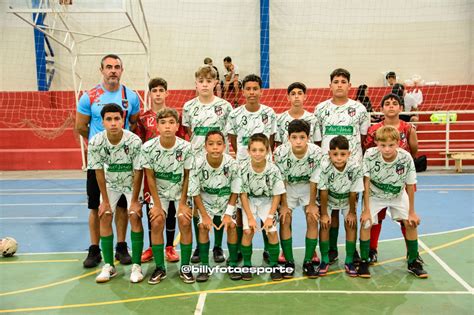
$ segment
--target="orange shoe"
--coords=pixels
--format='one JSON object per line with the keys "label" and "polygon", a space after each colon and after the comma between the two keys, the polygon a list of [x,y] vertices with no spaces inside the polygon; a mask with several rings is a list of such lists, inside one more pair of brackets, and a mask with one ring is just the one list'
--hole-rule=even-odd
{"label": "orange shoe", "polygon": [[312,259],[312,263],[315,265],[319,265],[320,263],[320,258],[318,256],[316,251],[315,251],[313,256]]}
{"label": "orange shoe", "polygon": [[166,258],[167,261],[170,262],[177,262],[179,261],[179,257],[176,252],[174,247],[172,246],[167,246],[165,250]]}
{"label": "orange shoe", "polygon": [[284,264],[286,263],[286,259],[282,250],[280,253],[280,255],[278,259],[278,263],[280,264]]}
{"label": "orange shoe", "polygon": [[143,252],[141,258],[141,262],[143,263],[151,261],[153,258],[153,254],[151,246],[144,251]]}

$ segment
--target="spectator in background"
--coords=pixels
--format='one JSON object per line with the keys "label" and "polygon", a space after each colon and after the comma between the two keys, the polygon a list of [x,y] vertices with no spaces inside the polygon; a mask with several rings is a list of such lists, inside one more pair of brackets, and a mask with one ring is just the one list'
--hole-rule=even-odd
{"label": "spectator in background", "polygon": [[396,73],[392,71],[391,71],[386,74],[386,78],[388,86],[392,86],[397,83]]}
{"label": "spectator in background", "polygon": [[204,64],[207,65],[211,66],[215,69],[217,74],[217,79],[216,77],[218,84],[215,85],[214,91],[217,97],[222,97],[222,87],[220,83],[221,82],[220,79],[219,72],[216,66],[213,65],[213,61],[210,57],[206,57],[204,60]]}
{"label": "spectator in background", "polygon": [[[367,94],[368,92],[368,86],[364,84],[358,87],[356,98],[355,100],[361,103],[366,109],[368,113],[369,113],[373,112],[372,105],[370,99]],[[373,123],[378,122],[381,120],[379,116],[375,116],[371,115],[371,122]]]}
{"label": "spectator in background", "polygon": [[[407,94],[404,84],[397,83],[393,85],[391,94],[392,93],[398,95],[400,98],[404,107],[404,112],[409,112],[418,110],[417,109],[417,102],[415,98],[410,94]],[[419,119],[417,115],[413,114],[400,114],[400,119],[406,122],[417,122]]]}
{"label": "spectator in background", "polygon": [[228,56],[223,59],[225,69],[228,71],[224,74],[223,87],[223,98],[227,100],[228,97],[231,90],[233,90],[235,94],[234,98],[230,103],[234,105],[237,105],[240,87],[241,84],[239,80],[239,71],[238,66],[232,63],[232,58]]}

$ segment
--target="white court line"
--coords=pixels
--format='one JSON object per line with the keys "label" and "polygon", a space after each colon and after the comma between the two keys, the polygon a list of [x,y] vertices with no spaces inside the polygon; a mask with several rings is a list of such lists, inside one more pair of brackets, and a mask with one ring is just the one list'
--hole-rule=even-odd
{"label": "white court line", "polygon": [[360,291],[338,290],[292,290],[270,291],[244,290],[240,291],[211,291],[207,293],[214,294],[347,294],[351,295],[355,294],[374,295],[469,295],[472,293],[465,291]]}
{"label": "white court line", "polygon": [[201,315],[203,312],[205,302],[207,294],[208,293],[201,293],[199,296],[199,297],[195,310],[194,315]]}
{"label": "white court line", "polygon": [[473,289],[467,282],[463,279],[452,269],[436,254],[422,241],[418,238],[418,242],[421,248],[422,248],[444,268],[448,274],[460,283],[463,287],[467,289],[470,294],[474,294]]}
{"label": "white court line", "polygon": [[72,216],[64,216],[62,217],[0,217],[0,220],[21,220],[38,219],[74,219],[78,219],[78,217]]}
{"label": "white court line", "polygon": [[70,206],[83,205],[87,205],[87,203],[26,203],[24,204],[14,203],[12,204],[0,204],[0,207],[6,207],[25,206]]}
{"label": "white court line", "polygon": [[83,195],[85,194],[85,190],[84,192],[31,192],[11,193],[0,193],[0,196],[6,196],[25,195],[68,195]]}

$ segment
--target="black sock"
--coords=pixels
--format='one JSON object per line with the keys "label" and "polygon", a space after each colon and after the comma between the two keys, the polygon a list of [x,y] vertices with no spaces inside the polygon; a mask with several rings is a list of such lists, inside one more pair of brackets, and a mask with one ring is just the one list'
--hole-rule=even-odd
{"label": "black sock", "polygon": [[176,218],[176,209],[175,204],[174,202],[170,202],[168,209],[168,214],[166,220],[166,247],[171,246],[173,246],[174,238],[175,234]]}

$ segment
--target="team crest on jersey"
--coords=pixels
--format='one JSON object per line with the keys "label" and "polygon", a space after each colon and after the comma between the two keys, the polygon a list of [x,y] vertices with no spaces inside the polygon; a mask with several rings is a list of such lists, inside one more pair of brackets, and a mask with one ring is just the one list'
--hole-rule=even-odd
{"label": "team crest on jersey", "polygon": [[221,116],[223,114],[223,110],[221,106],[216,106],[214,109],[215,113],[217,116]]}
{"label": "team crest on jersey", "polygon": [[129,105],[129,103],[127,99],[122,99],[122,107],[125,109],[127,109]]}
{"label": "team crest on jersey", "polygon": [[262,116],[262,121],[265,125],[268,121],[268,115],[265,113],[263,113]]}
{"label": "team crest on jersey", "polygon": [[124,145],[124,151],[127,156],[129,153],[129,149],[128,145]]}
{"label": "team crest on jersey", "polygon": [[315,164],[315,162],[313,158],[308,158],[309,167],[312,168],[314,168]]}
{"label": "team crest on jersey", "polygon": [[400,164],[397,164],[396,167],[396,173],[399,175],[403,174],[405,172],[405,168],[404,165]]}
{"label": "team crest on jersey", "polygon": [[347,173],[347,174],[349,181],[352,181],[353,177],[353,172],[351,171]]}
{"label": "team crest on jersey", "polygon": [[402,140],[402,141],[406,139],[406,134],[404,132],[400,132],[400,140]]}
{"label": "team crest on jersey", "polygon": [[349,108],[348,111],[348,115],[351,117],[355,116],[356,112],[357,111],[353,108]]}
{"label": "team crest on jersey", "polygon": [[228,166],[224,166],[223,168],[223,172],[225,177],[229,177],[229,168]]}
{"label": "team crest on jersey", "polygon": [[183,154],[182,150],[177,150],[175,154],[177,162],[178,161],[182,161],[183,159]]}

